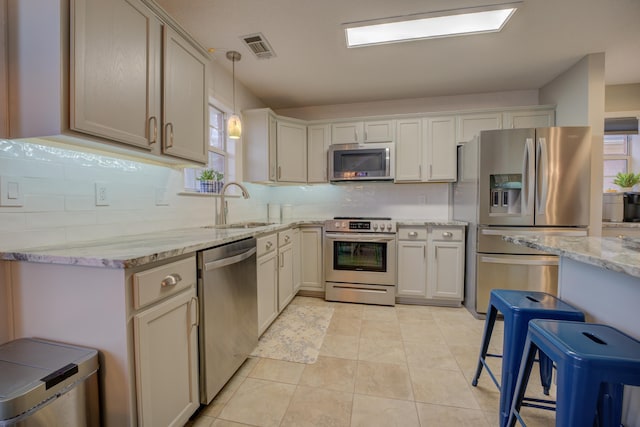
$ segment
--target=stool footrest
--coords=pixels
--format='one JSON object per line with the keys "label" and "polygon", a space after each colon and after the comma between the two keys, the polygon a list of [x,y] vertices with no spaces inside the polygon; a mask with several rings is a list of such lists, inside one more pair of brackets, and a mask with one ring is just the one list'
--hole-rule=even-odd
{"label": "stool footrest", "polygon": [[552,400],[523,397],[521,406],[525,406],[534,408],[547,410],[554,411],[556,410],[556,401]]}
{"label": "stool footrest", "polygon": [[499,382],[497,380],[490,368],[486,362],[485,359],[480,359],[487,372],[495,385],[499,391],[501,390],[501,386]]}

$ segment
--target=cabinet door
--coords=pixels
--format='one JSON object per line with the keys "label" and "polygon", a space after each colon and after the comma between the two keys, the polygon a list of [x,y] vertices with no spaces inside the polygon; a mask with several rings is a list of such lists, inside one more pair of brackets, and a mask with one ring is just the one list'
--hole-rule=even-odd
{"label": "cabinet door", "polygon": [[458,115],[456,119],[457,123],[457,137],[456,135],[457,142],[463,143],[471,140],[475,135],[479,135],[480,131],[485,130],[502,129],[502,116],[500,112],[490,113],[464,114]]}
{"label": "cabinet door", "polygon": [[416,182],[421,180],[422,164],[422,126],[421,119],[415,119],[409,119],[397,120],[396,125],[397,130],[395,151],[396,157],[396,171],[395,182]]}
{"label": "cabinet door", "polygon": [[503,126],[505,129],[520,128],[525,128],[548,127],[554,126],[555,122],[555,112],[552,110],[525,110],[521,111],[508,111],[503,113]]}
{"label": "cabinet door", "polygon": [[424,163],[428,169],[425,174],[425,181],[455,181],[457,176],[457,147],[455,135],[455,116],[446,116],[444,117],[435,117],[424,119],[423,124],[425,154]]}
{"label": "cabinet door", "polygon": [[295,228],[292,232],[293,236],[293,290],[294,297],[300,288],[302,280],[301,263],[301,234],[299,228]]}
{"label": "cabinet door", "polygon": [[381,142],[393,142],[395,134],[395,122],[392,120],[386,120],[382,121],[370,121],[364,122],[364,142],[372,143]]}
{"label": "cabinet door", "polygon": [[278,312],[281,312],[292,299],[294,295],[293,261],[293,244],[289,244],[279,249],[279,253],[278,258],[279,262],[278,275]]}
{"label": "cabinet door", "polygon": [[464,251],[462,242],[444,242],[436,241],[431,243],[429,247],[430,255],[430,259],[429,268],[430,274],[428,286],[428,297],[436,299],[452,299],[462,301],[463,297],[463,277]]}
{"label": "cabinet door", "polygon": [[307,176],[307,134],[306,126],[298,124],[278,120],[277,125],[277,180],[280,182],[298,182],[302,183],[306,182]]}
{"label": "cabinet door", "polygon": [[138,0],[117,0],[113,1],[95,0],[77,0],[73,3],[72,60],[70,83],[71,94],[70,129],[114,140],[150,150],[159,142],[161,65],[160,57],[161,39],[161,24],[151,11]]}
{"label": "cabinet door", "polygon": [[301,282],[302,280],[301,288],[305,290],[316,291],[324,291],[323,268],[322,231],[322,227],[302,227],[301,231]]}
{"label": "cabinet door", "polygon": [[307,139],[307,183],[325,183],[328,181],[327,174],[328,149],[330,144],[330,129],[329,125],[314,125],[308,126]]}
{"label": "cabinet door", "polygon": [[191,287],[188,291],[171,298],[136,315],[133,319],[136,369],[136,383],[138,403],[138,421],[140,426],[183,426],[199,406],[197,325],[198,319],[198,303],[195,288]]}
{"label": "cabinet door", "polygon": [[338,144],[355,143],[364,142],[364,127],[363,122],[347,122],[343,123],[335,123],[331,125],[331,144]]}
{"label": "cabinet door", "polygon": [[258,315],[258,332],[260,336],[263,333],[278,315],[278,274],[277,253],[273,251],[270,255],[266,255],[257,259],[257,285],[258,293],[257,297]]}
{"label": "cabinet door", "polygon": [[163,107],[163,152],[170,155],[204,164],[208,162],[207,146],[208,120],[208,107],[206,79],[206,59],[202,57],[198,51],[175,31],[165,25],[163,29],[164,66]]}
{"label": "cabinet door", "polygon": [[425,298],[427,294],[427,266],[426,245],[426,241],[398,241],[398,279],[397,296],[404,296]]}

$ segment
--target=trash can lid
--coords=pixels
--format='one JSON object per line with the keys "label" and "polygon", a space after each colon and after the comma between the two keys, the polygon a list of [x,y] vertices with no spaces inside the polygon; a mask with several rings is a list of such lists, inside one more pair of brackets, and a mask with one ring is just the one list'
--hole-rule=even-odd
{"label": "trash can lid", "polygon": [[30,338],[22,338],[0,345],[0,420],[5,420],[13,418],[27,411],[44,402],[79,381],[83,380],[97,370],[98,366],[97,350]]}

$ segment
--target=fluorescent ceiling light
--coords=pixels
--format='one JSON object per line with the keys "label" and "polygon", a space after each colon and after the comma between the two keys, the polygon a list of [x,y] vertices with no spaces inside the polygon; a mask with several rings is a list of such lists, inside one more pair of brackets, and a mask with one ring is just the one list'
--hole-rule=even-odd
{"label": "fluorescent ceiling light", "polygon": [[441,12],[384,20],[378,20],[368,24],[364,22],[345,24],[345,30],[348,47],[355,47],[371,45],[409,41],[423,39],[444,37],[500,31],[516,10],[516,8],[512,3],[499,9],[487,10],[483,8],[463,9],[452,11],[447,11],[445,15]]}

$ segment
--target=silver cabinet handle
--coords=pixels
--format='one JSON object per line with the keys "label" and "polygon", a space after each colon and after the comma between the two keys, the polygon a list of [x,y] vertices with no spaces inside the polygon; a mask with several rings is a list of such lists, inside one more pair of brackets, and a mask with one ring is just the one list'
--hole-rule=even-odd
{"label": "silver cabinet handle", "polygon": [[[153,135],[151,139],[150,137],[149,144],[153,144],[157,142],[157,132],[158,134],[157,127],[157,119],[155,116],[151,116],[148,120],[150,134]],[[153,126],[152,124],[153,121]]]}
{"label": "silver cabinet handle", "polygon": [[288,235],[286,235],[284,240],[286,241],[284,242],[289,242],[290,240],[290,236]]}
{"label": "silver cabinet handle", "polygon": [[411,237],[417,237],[418,235],[419,234],[415,231],[412,231],[408,233],[408,236]]}
{"label": "silver cabinet handle", "polygon": [[453,237],[453,233],[451,232],[444,232],[443,231],[442,236],[448,238]]}
{"label": "silver cabinet handle", "polygon": [[277,178],[280,179],[281,179],[281,168],[282,170],[281,166],[278,166],[278,171]]}
{"label": "silver cabinet handle", "polygon": [[[166,147],[169,148],[173,147],[173,141],[174,137],[173,128],[173,124],[169,121],[165,126],[165,134],[164,138],[166,142]],[[168,130],[170,126],[170,131],[168,131]]]}
{"label": "silver cabinet handle", "polygon": [[172,273],[174,274],[167,275],[161,282],[161,286],[164,287],[173,286],[178,285],[176,284],[182,280],[182,279],[180,275],[176,273]]}
{"label": "silver cabinet handle", "polygon": [[268,250],[272,248],[273,244],[271,241],[268,241],[265,246],[266,246],[267,251]]}

